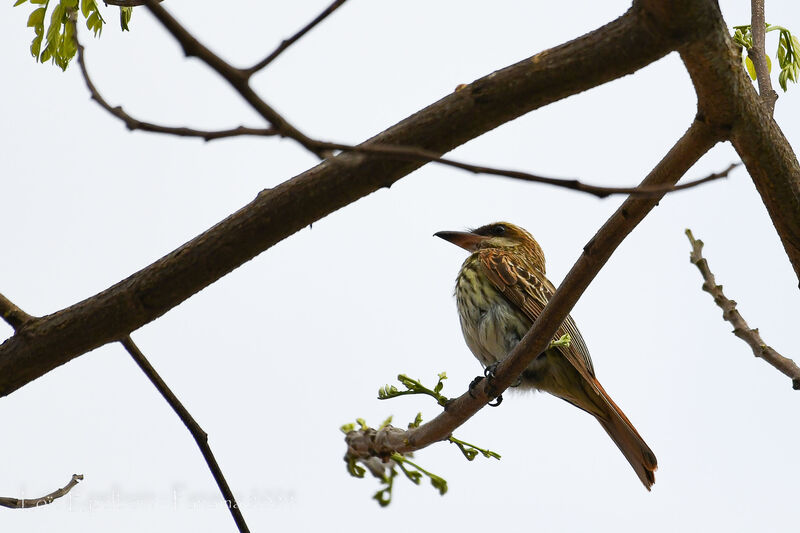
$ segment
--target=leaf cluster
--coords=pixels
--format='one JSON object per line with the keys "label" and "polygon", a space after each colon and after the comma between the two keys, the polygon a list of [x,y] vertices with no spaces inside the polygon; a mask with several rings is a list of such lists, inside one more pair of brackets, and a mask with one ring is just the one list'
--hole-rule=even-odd
{"label": "leaf cluster", "polygon": [[[778,47],[775,56],[781,69],[778,78],[779,84],[785,93],[788,88],[788,80],[797,83],[800,78],[800,40],[787,29],[781,26],[766,24],[766,32],[779,31]],[[753,39],[750,25],[734,26],[733,40],[747,50],[753,47]],[[742,60],[745,68],[753,80],[757,79],[755,67],[750,59],[744,51]],[[771,61],[769,55],[766,55],[767,65],[771,72]]]}
{"label": "leaf cluster", "polygon": [[[35,7],[28,17],[27,26],[33,28],[34,36],[30,47],[30,51],[35,60],[41,63],[50,62],[65,70],[77,51],[77,43],[75,37],[77,19],[82,16],[88,29],[97,37],[102,33],[103,26],[106,22],[101,13],[96,0],[16,0],[15,7],[28,2]],[[123,31],[128,31],[133,7],[120,7],[120,24]],[[45,21],[48,10],[50,11],[50,19],[45,30]]]}
{"label": "leaf cluster", "polygon": [[[372,496],[383,508],[391,503],[394,480],[398,473],[398,468],[414,484],[419,485],[423,477],[428,477],[432,485],[443,496],[447,491],[448,487],[445,479],[421,467],[409,459],[410,455],[394,453],[377,468],[373,465],[369,467],[373,474],[380,479],[383,487]],[[386,385],[379,390],[378,399],[388,399],[411,394],[421,394],[433,397],[440,406],[445,406],[449,400],[441,394],[447,374],[443,372],[438,374],[437,384],[432,389],[425,386],[419,381],[402,374],[396,377],[407,389],[403,392],[393,385]],[[480,454],[487,458],[494,458],[499,460],[501,456],[497,453],[466,442],[451,435],[446,441],[455,444],[466,458],[471,461]],[[354,477],[363,478],[367,470],[356,463],[360,460],[349,455],[345,457],[348,473]],[[352,431],[371,431],[364,419],[358,418],[356,422],[343,425],[340,429],[346,434]],[[409,429],[419,427],[422,422],[422,414],[418,413],[413,421],[407,425]],[[570,337],[566,336],[556,341],[551,345],[568,345]],[[385,429],[391,422],[393,417],[389,416],[378,429]],[[377,458],[369,458],[369,462]]]}

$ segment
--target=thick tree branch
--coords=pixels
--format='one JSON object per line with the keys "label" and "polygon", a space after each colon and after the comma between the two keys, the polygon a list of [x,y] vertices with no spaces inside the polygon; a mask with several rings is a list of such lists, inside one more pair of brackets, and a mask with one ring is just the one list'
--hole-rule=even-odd
{"label": "thick tree branch", "polygon": [[[206,286],[302,228],[380,188],[387,187],[424,164],[416,161],[390,160],[345,152],[271,189],[263,191],[253,202],[156,262],[93,297],[40,319],[26,329],[26,335],[15,335],[0,345],[0,396],[4,396],[62,364],[86,352],[123,337],[160,316]],[[498,126],[532,110],[632,72],[665,55],[675,43],[659,36],[640,20],[641,11],[635,7],[620,18],[591,33],[486,76],[418,112],[370,140],[365,144],[412,146],[442,154]]]}
{"label": "thick tree branch", "polygon": [[773,115],[775,105],[778,95],[771,85],[770,75],[766,60],[765,36],[766,34],[765,11],[764,0],[751,0],[751,31],[753,43],[752,47],[748,51],[748,56],[752,62],[756,73],[759,89],[759,93],[769,115]]}
{"label": "thick tree branch", "polygon": [[300,30],[289,38],[283,40],[277,48],[265,58],[253,66],[243,71],[250,76],[267,66],[289,47],[320,23],[347,1],[345,0],[336,0],[330,5],[315,18]]}
{"label": "thick tree branch", "polygon": [[[703,178],[676,186],[642,189],[635,187],[611,187],[592,185],[575,179],[547,177],[526,172],[475,165],[442,157],[436,152],[410,146],[367,144],[357,146],[309,138],[306,139],[313,144],[316,150],[328,153],[335,151],[346,151],[364,154],[388,156],[404,160],[426,163],[433,162],[479,174],[493,175],[526,181],[547,184],[587,193],[603,198],[613,194],[634,194],[642,196],[656,196],[668,192],[686,189],[711,181],[726,177],[737,164],[731,165],[726,171],[715,173]],[[78,60],[84,79],[93,99],[111,114],[124,121],[128,128],[184,136],[195,136],[202,137],[206,140],[245,134],[253,135],[272,136],[280,134],[275,128],[260,129],[246,128],[242,127],[214,132],[162,126],[142,122],[125,113],[121,107],[112,107],[103,98],[92,82],[87,71],[84,58],[85,51],[75,35],[78,52]],[[346,0],[337,0],[310,24],[290,40],[290,44],[340,6]],[[265,65],[263,61],[245,72],[249,75]],[[268,59],[284,49],[279,47]],[[226,70],[236,70],[226,63]],[[205,60],[206,55],[200,55],[201,59]]]}
{"label": "thick tree branch", "polygon": [[0,317],[12,327],[16,331],[20,330],[26,325],[35,319],[26,313],[12,302],[6,298],[3,294],[0,294]]}
{"label": "thick tree branch", "polygon": [[669,2],[662,0],[638,0],[649,15],[656,32],[671,34],[685,42],[678,50],[692,80],[698,96],[698,112],[709,123],[720,129],[728,129],[730,139],[746,167],[760,194],[797,276],[800,282],[800,171],[797,158],[777,124],[766,110],[741,64],[740,51],[731,41],[728,31],[715,0],[676,0]]}
{"label": "thick tree branch", "polygon": [[[411,161],[434,162],[478,173],[490,174],[555,185],[604,197],[610,194],[626,194],[657,195],[662,194],[665,190],[638,191],[632,187],[618,188],[589,185],[574,179],[562,179],[540,176],[529,173],[473,165],[439,157],[438,153],[413,147],[392,145],[384,146],[375,144],[355,146],[340,143],[317,140],[307,136],[290,127],[282,127],[278,121],[285,120],[276,114],[255,93],[250,86],[247,79],[254,72],[264,65],[260,63],[250,69],[238,70],[214,54],[197,40],[175,19],[163,8],[151,6],[155,15],[181,44],[187,56],[195,55],[227,80],[255,109],[276,126],[277,134],[292,138],[317,155],[328,155],[337,150],[371,154],[390,155]],[[701,180],[670,189],[688,188],[722,176],[717,174]],[[321,21],[340,4],[335,1],[316,21]]]}
{"label": "thick tree branch", "polygon": [[758,329],[751,329],[736,308],[737,303],[727,298],[722,291],[722,286],[716,284],[715,277],[711,271],[706,259],[702,255],[703,241],[695,238],[688,228],[686,234],[692,246],[692,251],[690,255],[690,260],[700,271],[704,280],[702,288],[712,296],[715,302],[723,310],[723,319],[731,323],[734,328],[733,333],[748,344],[751,348],[755,356],[761,358],[787,376],[792,379],[792,383],[795,390],[800,390],[800,369],[793,360],[783,356],[765,343],[760,336]]}
{"label": "thick tree branch", "polygon": [[50,504],[55,500],[62,497],[71,491],[74,486],[84,479],[84,476],[79,474],[73,474],[71,480],[65,486],[39,498],[29,499],[21,499],[9,497],[0,497],[0,506],[4,507],[17,509],[26,508],[34,508]]}
{"label": "thick tree branch", "polygon": [[218,464],[208,443],[208,435],[194,419],[177,397],[171,390],[130,337],[126,336],[120,342],[165,400],[179,417],[191,434],[202,454],[221,492],[226,504],[238,528],[241,533],[250,532],[241,512],[240,508]]}
{"label": "thick tree branch", "polygon": [[[583,252],[529,331],[504,361],[496,369],[490,386],[497,395],[512,384],[533,359],[545,350],[555,333],[579,298],[621,242],[658,203],[658,198],[631,197],[627,199],[586,245]],[[429,422],[404,432],[393,427],[372,435],[363,431],[354,431],[347,434],[348,457],[358,459],[373,456],[384,457],[393,451],[407,453],[448,438],[455,428],[461,425],[483,407],[489,399],[485,384],[451,401],[445,411]],[[696,119],[691,127],[642,182],[642,187],[675,184],[691,166],[723,137],[724,133]]]}

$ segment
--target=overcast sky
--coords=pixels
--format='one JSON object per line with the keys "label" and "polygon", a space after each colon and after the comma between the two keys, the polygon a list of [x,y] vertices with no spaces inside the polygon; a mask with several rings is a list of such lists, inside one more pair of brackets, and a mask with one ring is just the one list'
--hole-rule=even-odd
{"label": "overcast sky", "polygon": [[[329,529],[407,531],[410,526],[427,530],[634,531],[775,531],[795,528],[797,515],[798,391],[730,332],[688,258],[687,226],[706,242],[705,253],[718,281],[765,341],[789,357],[798,357],[796,278],[749,176],[740,168],[728,179],[668,196],[620,247],[572,311],[592,354],[598,377],[655,452],[660,466],[649,494],[604,431],[589,415],[545,394],[509,394],[498,409],[483,409],[455,435],[503,454],[502,460],[466,461],[453,445],[440,444],[418,452],[414,461],[449,480],[447,495],[398,479],[391,507],[382,510],[370,497],[379,487],[376,479],[353,480],[345,471],[340,425],[361,416],[374,426],[391,414],[401,427],[420,411],[431,420],[440,410],[425,397],[377,401],[377,389],[403,372],[433,385],[438,372],[447,371],[445,395],[459,396],[481,368],[463,342],[451,291],[465,252],[431,235],[505,219],[529,229],[546,251],[549,278],[558,285],[593,233],[622,202],[430,165],[302,230],[132,335],[201,425],[254,531]],[[314,158],[290,140],[239,138],[209,143],[129,131],[90,100],[76,64],[65,72],[33,62],[27,50],[34,32],[25,26],[31,5],[1,8],[3,96],[0,100],[1,233],[0,291],[32,315],[48,314],[97,293],[164,255],[272,187],[315,164]],[[3,531],[234,531],[215,484],[188,432],[119,345],[108,345],[62,366],[0,400],[0,496],[37,497],[65,484],[73,472],[87,477],[69,496],[39,510],[0,511]],[[468,82],[605,24],[625,12],[630,2],[449,2],[352,0],[253,80],[261,95],[302,130],[319,138],[355,143],[373,135]],[[688,127],[696,110],[695,92],[676,53],[632,75],[535,111],[455,150],[453,158],[607,185],[634,185],[644,176]],[[226,84],[196,60],[185,60],[173,39],[140,8],[133,15],[130,33],[120,33],[115,9],[102,7],[109,24],[98,40],[81,31],[95,83],[108,100],[144,120],[205,128],[263,125]],[[164,5],[214,50],[238,66],[252,64],[323,9],[327,2],[208,2],[168,0]],[[774,116],[791,144],[800,148],[800,86],[779,98]],[[699,178],[739,160],[727,143],[705,156],[688,174]],[[767,4],[767,21],[800,31],[800,5],[775,0]],[[722,1],[729,26],[749,22],[749,2]],[[774,54],[778,35],[770,34],[767,47]],[[0,322],[0,340],[13,332]]]}

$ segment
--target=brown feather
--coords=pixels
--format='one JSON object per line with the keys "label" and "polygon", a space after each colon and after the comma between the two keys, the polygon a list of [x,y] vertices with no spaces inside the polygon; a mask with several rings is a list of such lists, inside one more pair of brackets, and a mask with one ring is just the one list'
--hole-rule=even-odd
{"label": "brown feather", "polygon": [[[547,391],[592,414],[607,432],[631,465],[639,478],[649,491],[654,482],[654,472],[657,468],[656,457],[626,416],[605,391],[595,377],[592,362],[587,348],[572,318],[568,316],[555,335],[554,340],[568,333],[572,339],[568,347],[559,347],[556,352],[563,357],[545,359],[554,367],[563,366],[562,360],[568,363],[569,368],[547,368],[532,374],[531,386]],[[555,289],[539,269],[525,260],[525,255],[501,249],[485,248],[476,251],[487,277],[496,288],[533,323],[541,313]]]}

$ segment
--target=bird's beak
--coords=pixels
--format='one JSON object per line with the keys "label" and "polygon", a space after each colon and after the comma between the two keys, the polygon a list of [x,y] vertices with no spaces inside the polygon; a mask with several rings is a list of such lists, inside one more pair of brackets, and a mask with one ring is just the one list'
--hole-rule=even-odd
{"label": "bird's beak", "polygon": [[485,241],[489,237],[474,234],[469,232],[447,231],[441,231],[434,234],[434,235],[452,243],[468,251],[473,252],[477,250],[481,242]]}

